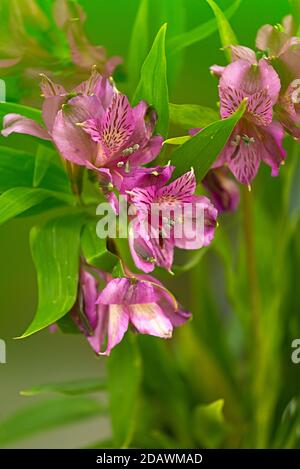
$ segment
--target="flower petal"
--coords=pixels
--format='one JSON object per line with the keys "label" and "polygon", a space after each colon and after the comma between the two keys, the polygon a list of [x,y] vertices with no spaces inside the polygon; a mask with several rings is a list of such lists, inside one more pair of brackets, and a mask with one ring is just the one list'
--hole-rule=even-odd
{"label": "flower petal", "polygon": [[3,120],[3,129],[1,132],[4,137],[8,136],[12,133],[18,133],[31,135],[40,138],[44,140],[52,140],[47,130],[35,121],[18,114],[7,114]]}
{"label": "flower petal", "polygon": [[113,305],[111,304],[127,305],[148,303],[157,300],[157,296],[152,285],[147,282],[140,281],[134,278],[116,278],[111,280],[101,292],[97,300],[97,304],[106,304]]}
{"label": "flower petal", "polygon": [[286,151],[283,149],[282,142],[284,135],[284,131],[282,126],[278,122],[274,122],[267,127],[262,135],[262,139],[264,150],[262,153],[262,159],[265,163],[271,167],[271,176],[278,176],[280,166],[286,155]]}
{"label": "flower petal", "polygon": [[115,347],[123,339],[124,335],[128,328],[129,322],[129,317],[128,308],[121,305],[113,304],[109,306],[109,315],[107,329],[108,339],[107,343],[107,347],[105,351],[100,354],[109,356],[111,349]]}
{"label": "flower petal", "polygon": [[161,202],[165,201],[174,202],[180,202],[182,203],[190,201],[190,198],[194,193],[196,189],[196,180],[195,175],[193,169],[175,180],[170,184],[159,189],[157,196]]}
{"label": "flower petal", "polygon": [[90,138],[90,137],[76,124],[86,120],[89,115],[89,111],[82,106],[80,100],[74,101],[72,100],[73,104],[68,103],[67,105],[63,106],[63,109],[58,112],[54,123],[52,135],[55,143],[59,151],[64,158],[74,163],[81,165],[86,165],[86,161],[92,161],[95,159],[97,151],[96,144]]}
{"label": "flower petal", "polygon": [[138,332],[155,336],[163,338],[170,338],[172,335],[173,327],[171,322],[161,309],[158,304],[152,303],[138,305],[131,305],[129,308],[130,320]]}

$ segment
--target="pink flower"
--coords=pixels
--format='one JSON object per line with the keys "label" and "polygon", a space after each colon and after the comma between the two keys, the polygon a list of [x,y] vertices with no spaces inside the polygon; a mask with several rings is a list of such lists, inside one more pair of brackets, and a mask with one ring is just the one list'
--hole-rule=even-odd
{"label": "pink flower", "polygon": [[[285,152],[282,147],[282,141],[284,134],[283,127],[277,122],[273,122],[273,107],[277,101],[280,89],[280,81],[275,69],[262,58],[257,64],[246,60],[238,59],[225,67],[221,75],[219,86],[220,106],[221,117],[226,118],[234,112],[245,98],[247,99],[247,108],[243,117],[237,125],[228,142],[213,167],[227,165],[237,179],[244,184],[249,184],[256,176],[261,160],[272,168],[272,176],[278,175],[279,168],[285,156]],[[238,48],[238,53],[242,50]]]}
{"label": "pink flower", "polygon": [[[112,348],[116,346],[123,338],[130,324],[138,332],[164,338],[170,338],[174,327],[180,326],[191,317],[190,313],[182,310],[173,296],[159,281],[150,276],[132,274],[128,277],[114,278],[110,275],[97,270],[98,279],[86,270],[81,269],[79,296],[72,313],[73,319],[84,334],[95,352],[101,355],[109,355]],[[99,277],[103,280],[105,285],[100,294],[98,293],[99,285]]]}
{"label": "pink flower", "polygon": [[32,120],[16,114],[8,114],[4,119],[4,128],[1,133],[6,137],[13,132],[29,134],[44,139],[53,141],[63,158],[74,164],[85,166],[98,172],[100,183],[102,179],[109,180],[109,191],[117,184],[120,188],[123,180],[128,177],[132,177],[139,166],[150,162],[159,154],[162,144],[162,137],[153,135],[157,117],[154,111],[149,108],[146,102],[142,101],[136,106],[132,108],[126,96],[118,92],[108,79],[102,77],[94,69],[89,79],[82,83],[69,93],[61,86],[44,77],[41,87],[44,96],[43,111],[43,117],[46,129]]}
{"label": "pink flower", "polygon": [[170,270],[173,262],[174,246],[185,249],[197,249],[208,244],[212,241],[216,224],[217,211],[207,198],[194,195],[196,185],[195,172],[191,171],[169,184],[161,186],[160,182],[145,188],[139,188],[129,191],[131,205],[130,212],[133,216],[129,232],[129,242],[132,255],[137,267],[146,272],[151,272],[156,265]]}

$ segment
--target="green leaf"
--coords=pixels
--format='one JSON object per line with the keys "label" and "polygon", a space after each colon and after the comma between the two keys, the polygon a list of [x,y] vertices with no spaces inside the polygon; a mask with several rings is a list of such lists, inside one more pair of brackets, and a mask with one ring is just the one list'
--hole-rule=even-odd
{"label": "green leaf", "polygon": [[174,104],[170,103],[169,106],[170,120],[173,124],[182,126],[183,128],[188,129],[197,127],[201,128],[205,127],[211,123],[215,121],[219,120],[219,113],[213,109],[205,106],[189,104]]}
{"label": "green leaf", "polygon": [[[216,31],[218,27],[216,20],[212,19],[201,25],[189,31],[174,37],[167,42],[167,48],[171,54],[175,54],[186,47],[191,45],[204,39],[208,37]],[[224,12],[224,16],[229,19],[231,18],[238,8],[242,0],[235,0],[235,2]]]}
{"label": "green leaf", "polygon": [[107,249],[107,239],[101,239],[97,236],[96,229],[96,222],[91,220],[85,227],[81,239],[81,244],[83,255],[88,263],[102,270],[107,272],[111,272],[113,268],[118,261],[117,257]]}
{"label": "green leaf", "polygon": [[147,54],[148,48],[148,0],[141,0],[137,14],[135,20],[132,31],[129,48],[128,57],[128,76],[132,91],[134,90],[138,82],[141,68]]}
{"label": "green leaf", "polygon": [[1,422],[0,423],[0,446],[2,447],[12,443],[31,436],[49,430],[87,419],[104,413],[103,406],[95,400],[85,397],[75,397],[63,398],[59,398],[36,403],[18,411]]}
{"label": "green leaf", "polygon": [[[225,48],[231,45],[237,45],[238,43],[237,39],[226,17],[216,3],[212,0],[206,0],[210,6],[214,13],[216,18],[220,37],[222,45]],[[231,58],[231,51],[227,49],[224,51],[228,61],[230,62]]]}
{"label": "green leaf", "polygon": [[111,355],[108,360],[108,381],[110,409],[111,420],[115,447],[120,448],[125,448],[129,446],[134,434],[138,410],[139,392],[141,381],[141,360],[135,337],[131,334],[127,334],[126,338],[112,350]]}
{"label": "green leaf", "polygon": [[79,262],[80,234],[81,228],[83,221],[83,214],[78,215],[70,215],[49,220],[45,225],[34,227],[31,231],[30,238],[32,255],[37,270],[39,297],[37,312],[31,324],[21,337],[22,338],[26,337],[54,323],[70,311],[76,300],[78,284]]}
{"label": "green leaf", "polygon": [[223,413],[224,399],[220,399],[207,405],[200,405],[195,409],[194,416],[195,437],[200,445],[206,448],[218,448],[228,433],[229,428],[225,421]]}
{"label": "green leaf", "polygon": [[39,144],[38,147],[36,155],[34,171],[33,180],[33,184],[34,188],[39,186],[47,171],[49,167],[51,160],[54,158],[55,154],[54,150],[47,147],[43,145]]}
{"label": "green leaf", "polygon": [[244,113],[246,108],[246,101],[243,101],[237,111],[230,117],[213,123],[208,126],[174,151],[171,156],[171,162],[176,168],[173,174],[173,179],[183,174],[188,171],[193,167],[198,181],[201,181],[223,148],[231,134],[235,126]]}
{"label": "green leaf", "polygon": [[46,189],[19,187],[10,189],[1,195],[0,196],[0,225],[33,207],[39,204],[47,199],[52,198],[64,201],[66,203],[70,203],[74,202],[74,198],[70,195],[47,190]]}
{"label": "green leaf", "polygon": [[65,395],[78,395],[98,392],[102,391],[106,389],[106,380],[102,378],[92,378],[90,379],[85,379],[73,381],[69,381],[61,383],[54,383],[35,386],[21,391],[20,394],[24,396],[33,396],[42,394],[47,393],[57,393]]}
{"label": "green leaf", "polygon": [[156,128],[157,132],[167,137],[169,116],[168,105],[168,94],[167,73],[165,49],[165,38],[167,25],[164,24],[157,34],[150,51],[144,62],[142,67],[140,80],[133,98],[133,104],[137,104],[138,101],[145,100],[154,107],[158,115],[158,120]]}
{"label": "green leaf", "polygon": [[[35,163],[35,156],[30,153],[4,146],[0,146],[0,192],[2,192],[17,186],[28,187],[33,187],[33,179]],[[66,174],[63,168],[51,162],[47,171],[40,185],[43,189],[48,189],[59,192],[63,192],[71,194],[70,184]]]}
{"label": "green leaf", "polygon": [[189,135],[185,135],[187,136],[181,136],[168,139],[163,142],[163,144],[177,145],[181,145],[185,143],[191,139],[191,136]]}
{"label": "green leaf", "polygon": [[294,397],[288,404],[284,411],[279,425],[278,425],[272,446],[274,448],[285,448],[290,449],[295,448],[299,448],[300,444],[300,401],[299,397]]}
{"label": "green leaf", "polygon": [[0,116],[3,116],[9,113],[14,113],[19,114],[26,117],[34,120],[41,124],[43,124],[42,113],[39,109],[37,109],[19,104],[15,103],[5,102],[0,102]]}

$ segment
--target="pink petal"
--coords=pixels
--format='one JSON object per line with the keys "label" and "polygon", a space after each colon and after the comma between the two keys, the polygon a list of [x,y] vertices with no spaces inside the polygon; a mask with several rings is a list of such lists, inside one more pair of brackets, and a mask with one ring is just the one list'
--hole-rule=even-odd
{"label": "pink petal", "polygon": [[163,338],[170,338],[172,335],[173,327],[171,322],[158,305],[154,303],[147,303],[149,304],[135,305],[131,305],[129,308],[130,320],[138,332],[155,336]]}
{"label": "pink petal", "polygon": [[262,152],[262,159],[265,163],[271,167],[271,176],[278,176],[280,166],[282,162],[286,156],[286,152],[283,148],[282,143],[284,136],[284,131],[282,126],[278,122],[274,122],[267,127],[262,135],[262,139],[265,151]]}
{"label": "pink petal", "polygon": [[243,46],[230,46],[231,54],[231,59],[232,61],[241,60],[239,59],[244,60],[250,63],[250,64],[257,63],[256,55],[254,51],[251,49],[247,47]]}
{"label": "pink petal", "polygon": [[244,184],[250,184],[257,174],[262,154],[264,150],[262,144],[256,139],[255,142],[250,144],[247,144],[242,141],[238,147],[233,147],[230,141],[226,146],[231,145],[230,149],[231,155],[227,160],[228,166],[238,181]]}
{"label": "pink petal", "polygon": [[182,229],[177,233],[182,236],[175,236],[174,239],[175,246],[184,249],[197,249],[210,244],[214,236],[218,212],[208,198],[203,196],[193,196],[192,200],[183,213],[184,217],[184,222],[181,227]]}
{"label": "pink petal", "polygon": [[95,159],[97,150],[96,145],[90,138],[90,137],[76,124],[86,120],[89,115],[88,110],[83,108],[79,103],[78,105],[69,103],[58,112],[54,123],[52,135],[55,143],[59,151],[64,158],[74,163],[81,165],[86,165],[86,162]]}
{"label": "pink petal", "polygon": [[215,65],[211,65],[213,66],[210,66],[210,72],[217,77],[221,77],[223,72],[224,72],[225,68],[224,66]]}
{"label": "pink petal", "polygon": [[170,184],[159,189],[157,196],[161,202],[166,201],[175,202],[180,202],[182,203],[190,201],[190,198],[194,193],[196,189],[196,180],[195,176],[194,171],[191,170],[175,180]]}
{"label": "pink petal", "polygon": [[128,238],[131,255],[136,266],[141,270],[147,273],[152,272],[155,267],[155,260],[154,255],[153,248],[150,242],[140,235],[138,234],[140,231],[140,225],[138,221],[132,222],[129,230],[129,234]]}
{"label": "pink petal", "polygon": [[97,304],[111,304],[127,305],[147,303],[158,300],[153,287],[150,283],[136,280],[135,278],[115,278],[110,281],[102,291],[99,296],[97,300]]}
{"label": "pink petal", "polygon": [[266,126],[272,122],[273,113],[272,109],[273,107],[271,99],[266,89],[258,92],[250,96],[247,106],[247,115],[251,120],[255,124],[259,126]]}
{"label": "pink petal", "polygon": [[6,137],[15,132],[18,133],[31,135],[40,138],[44,140],[52,140],[47,130],[35,121],[18,114],[7,114],[3,120],[3,129],[1,132],[4,137]]}
{"label": "pink petal", "polygon": [[270,56],[279,56],[281,49],[289,37],[284,33],[278,30],[272,26],[268,24],[266,24],[259,29],[257,33],[256,40],[256,47],[262,51],[268,51]]}
{"label": "pink petal", "polygon": [[100,353],[108,356],[110,353],[112,348],[116,346],[123,339],[124,335],[128,328],[129,322],[129,317],[128,308],[121,305],[113,304],[109,306],[109,315],[107,329],[108,338],[106,351]]}

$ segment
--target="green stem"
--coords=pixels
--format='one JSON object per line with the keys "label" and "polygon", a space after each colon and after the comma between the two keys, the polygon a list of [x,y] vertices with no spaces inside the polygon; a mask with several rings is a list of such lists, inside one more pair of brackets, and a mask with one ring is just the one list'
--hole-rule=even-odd
{"label": "green stem", "polygon": [[246,266],[248,281],[249,296],[251,336],[250,346],[251,354],[251,372],[252,394],[253,416],[253,430],[252,435],[256,441],[255,446],[258,442],[257,439],[259,423],[258,407],[258,399],[259,399],[257,386],[256,375],[258,369],[262,346],[261,326],[261,313],[260,294],[255,252],[253,217],[253,207],[252,194],[247,187],[243,187],[242,199],[243,203],[243,219],[244,239],[246,259]]}

